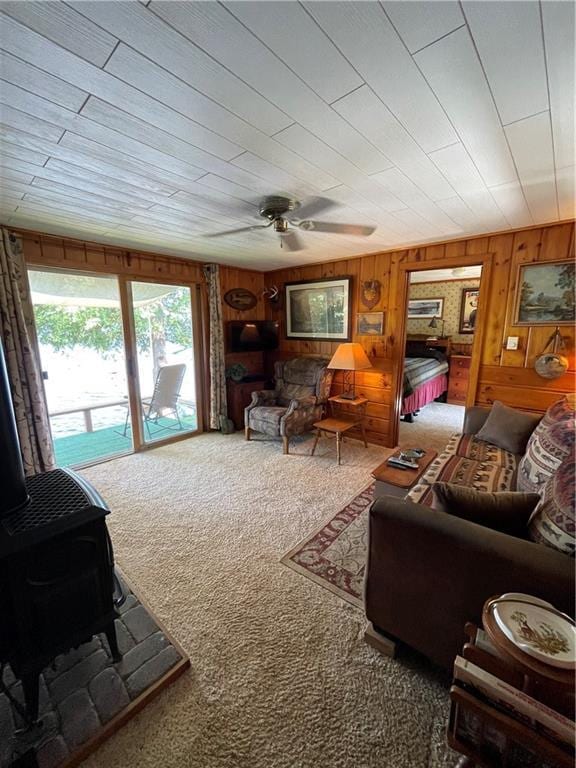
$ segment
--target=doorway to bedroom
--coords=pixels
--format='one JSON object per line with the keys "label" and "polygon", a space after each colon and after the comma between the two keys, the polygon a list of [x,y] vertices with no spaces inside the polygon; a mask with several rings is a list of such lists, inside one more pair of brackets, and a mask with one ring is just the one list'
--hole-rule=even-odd
{"label": "doorway to bedroom", "polygon": [[[475,386],[471,379],[475,334],[482,321],[479,311],[480,288],[482,275],[482,264],[410,271],[406,311],[404,364],[399,432],[402,444],[426,445],[435,449],[442,449],[451,435],[462,430],[465,408],[471,386]],[[439,446],[430,444],[432,431]]]}

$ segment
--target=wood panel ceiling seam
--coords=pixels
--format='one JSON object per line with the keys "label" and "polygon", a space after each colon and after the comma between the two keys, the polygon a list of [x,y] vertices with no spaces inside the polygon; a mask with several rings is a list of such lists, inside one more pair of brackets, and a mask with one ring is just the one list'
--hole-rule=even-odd
{"label": "wood panel ceiling seam", "polygon": [[[381,154],[372,144],[361,137],[342,130],[346,126],[323,100],[268,47],[225,7],[216,3],[179,5],[175,4],[153,3],[150,10],[174,25],[176,13],[182,34],[225,66],[231,67],[230,53],[233,49],[231,42],[223,48],[225,22],[233,20],[234,26],[229,24],[226,30],[230,39],[243,41],[242,45],[252,52],[250,56],[235,60],[235,74],[275,105],[280,99],[292,119],[307,127],[313,132],[321,126],[325,142],[338,149],[347,142],[345,151],[353,163],[358,164],[359,155],[356,151],[364,143],[365,149],[370,147],[373,162],[381,158]],[[198,18],[192,26],[189,16],[190,12],[208,14],[213,17],[210,30],[215,30],[219,24],[220,37],[210,32],[207,23],[201,30]],[[282,90],[263,80],[273,71],[278,77],[278,82],[282,82]],[[252,67],[250,80],[246,76],[246,66]],[[292,86],[298,93],[297,101],[291,92]],[[198,38],[201,34],[205,35],[201,43]],[[216,44],[219,49],[217,55],[214,49]],[[244,68],[244,75],[238,68]]]}
{"label": "wood panel ceiling seam", "polygon": [[[489,192],[489,188],[481,174],[471,154],[468,150],[457,128],[454,124],[451,118],[419,64],[416,58],[416,54],[425,49],[433,46],[439,42],[462,29],[466,24],[461,24],[440,37],[415,51],[411,52],[402,37],[389,15],[384,6],[383,10],[411,57],[422,76],[428,85],[443,112],[450,123],[458,140],[455,144],[460,144],[464,149],[471,163],[473,163],[485,187]],[[455,145],[453,143],[427,153],[428,156],[444,177],[449,183],[449,180],[436,162],[433,156],[435,152],[439,152]],[[460,198],[465,206],[470,207],[465,199]],[[504,211],[501,212],[507,222]],[[456,194],[460,196],[457,190]]]}
{"label": "wood panel ceiling seam", "polygon": [[508,147],[512,163],[513,163],[516,175],[516,179],[519,183],[527,206],[530,211],[530,208],[524,187],[510,144],[494,94],[487,74],[475,40],[472,32],[463,6],[463,12],[466,23],[466,27],[473,47],[475,52],[489,92],[501,125],[503,134]]}
{"label": "wood panel ceiling seam", "polygon": [[[70,2],[77,13],[88,18],[93,22],[98,17],[98,26],[104,29],[103,24],[110,26],[117,31],[122,30],[122,40],[126,45],[160,66],[217,104],[224,105],[233,114],[243,118],[234,108],[215,98],[209,91],[214,88],[214,76],[222,72],[229,78],[236,96],[243,99],[249,92],[263,101],[259,106],[264,105],[289,122],[290,118],[281,110],[255,91],[249,84],[207,52],[197,46],[170,23],[156,14],[153,8],[149,8],[146,14],[142,15],[141,9],[136,5],[113,6],[116,16],[112,17],[99,3],[89,5],[84,2]],[[176,53],[181,58],[186,59],[179,71],[186,72],[186,76],[192,78],[203,69],[197,64],[209,61],[212,68],[205,86],[201,87],[198,81],[193,82],[178,74],[174,70],[148,55],[151,51],[151,44],[159,46],[152,50],[161,51],[163,55]],[[143,32],[143,23],[149,23],[151,16],[160,24],[164,35],[168,32],[170,45],[164,43],[161,36],[156,44],[156,35],[147,41],[146,50],[141,50],[136,43],[137,35]],[[126,12],[133,14],[122,26],[117,14]],[[269,129],[271,134],[283,127],[276,118],[274,126],[271,119]],[[261,121],[266,125],[268,121],[260,115]],[[191,54],[196,57],[196,61],[189,61]],[[170,67],[175,67],[173,60]],[[127,35],[133,42],[129,43]],[[247,90],[243,92],[242,85]]]}

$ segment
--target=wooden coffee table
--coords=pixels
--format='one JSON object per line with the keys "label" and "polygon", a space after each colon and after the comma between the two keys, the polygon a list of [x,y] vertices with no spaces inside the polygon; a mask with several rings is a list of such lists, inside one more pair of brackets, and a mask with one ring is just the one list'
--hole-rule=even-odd
{"label": "wooden coffee table", "polygon": [[[374,494],[374,498],[384,495],[399,497],[404,497],[409,490],[416,484],[432,462],[438,455],[436,451],[431,450],[427,450],[423,456],[418,460],[418,470],[396,468],[387,464],[387,460],[382,463],[371,473],[376,482]],[[400,448],[391,456],[399,456],[401,452]]]}

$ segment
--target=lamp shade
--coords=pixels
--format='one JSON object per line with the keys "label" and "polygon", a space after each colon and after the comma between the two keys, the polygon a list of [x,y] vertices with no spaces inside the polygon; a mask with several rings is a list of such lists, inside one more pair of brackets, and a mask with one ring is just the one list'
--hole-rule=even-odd
{"label": "lamp shade", "polygon": [[428,325],[428,327],[433,328],[437,328],[438,326],[438,324],[436,316],[434,316]]}
{"label": "lamp shade", "polygon": [[353,371],[371,368],[372,365],[363,348],[359,343],[344,343],[339,345],[328,366],[329,369],[349,370]]}

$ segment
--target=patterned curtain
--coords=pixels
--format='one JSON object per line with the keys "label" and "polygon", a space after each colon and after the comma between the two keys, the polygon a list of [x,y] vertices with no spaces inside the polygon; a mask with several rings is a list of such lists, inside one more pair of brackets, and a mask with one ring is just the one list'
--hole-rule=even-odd
{"label": "patterned curtain", "polygon": [[37,352],[33,310],[24,260],[21,241],[2,228],[0,242],[0,338],[3,343],[25,473],[30,475],[54,469],[55,463],[48,415]]}
{"label": "patterned curtain", "polygon": [[210,408],[209,421],[211,429],[221,429],[220,416],[227,417],[227,407],[225,369],[224,336],[222,314],[219,268],[218,264],[207,264],[202,267],[208,289],[209,311],[209,351],[210,373]]}

